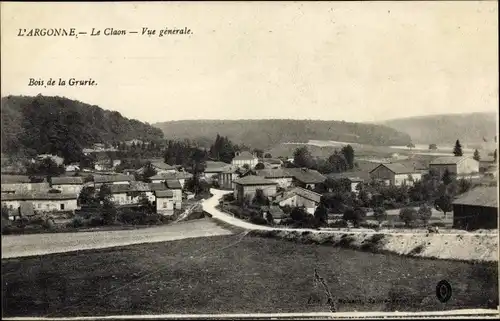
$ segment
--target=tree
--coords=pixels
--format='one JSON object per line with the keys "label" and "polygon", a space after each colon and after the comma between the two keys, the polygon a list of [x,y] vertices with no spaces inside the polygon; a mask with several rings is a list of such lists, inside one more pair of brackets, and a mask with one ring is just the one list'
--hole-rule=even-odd
{"label": "tree", "polygon": [[355,227],[359,227],[360,223],[365,219],[366,215],[366,211],[363,209],[359,207],[353,208],[348,206],[344,212],[343,217],[344,221],[348,221],[352,222]]}
{"label": "tree", "polygon": [[301,167],[312,168],[314,164],[314,161],[311,154],[306,146],[302,146],[304,147],[297,148],[294,153],[294,161],[293,161],[296,166]]}
{"label": "tree", "polygon": [[256,164],[255,168],[256,170],[260,170],[265,169],[265,165],[262,163],[260,162]]}
{"label": "tree", "polygon": [[265,206],[269,205],[269,201],[267,197],[265,195],[263,190],[261,189],[256,189],[256,192],[254,197],[252,201],[252,203],[260,206]]}
{"label": "tree", "polygon": [[114,205],[109,199],[105,199],[103,202],[102,209],[102,217],[105,224],[108,225],[114,224],[116,221],[117,215],[117,211]]}
{"label": "tree", "polygon": [[473,158],[474,160],[479,161],[480,161],[480,155],[478,150],[477,149],[474,151]]}
{"label": "tree", "polygon": [[329,156],[327,163],[331,166],[331,171],[334,172],[338,173],[346,171],[349,168],[348,163],[344,155],[338,153],[336,149],[333,154]]}
{"label": "tree", "polygon": [[151,177],[157,174],[157,172],[153,166],[151,162],[148,161],[145,165],[144,168],[144,170],[142,174],[142,180],[145,182],[151,182],[150,177]]}
{"label": "tree", "polygon": [[407,227],[411,227],[411,225],[415,222],[418,217],[418,213],[417,212],[414,208],[408,207],[400,209],[399,218],[404,222]]}
{"label": "tree", "polygon": [[416,147],[415,146],[414,144],[410,142],[408,145],[405,146],[411,150],[411,149]]}
{"label": "tree", "polygon": [[254,149],[253,152],[256,156],[256,157],[261,158],[263,157],[264,151],[260,149]]}
{"label": "tree", "polygon": [[452,197],[448,195],[444,193],[436,199],[434,203],[434,207],[439,211],[443,212],[444,216],[445,219],[446,217],[446,213],[450,212],[453,210],[452,205]]}
{"label": "tree", "polygon": [[306,212],[304,208],[300,207],[293,207],[291,211],[290,216],[292,219],[293,220],[299,222],[304,222],[306,221],[309,214]]}
{"label": "tree", "polygon": [[272,155],[269,153],[265,153],[264,156],[264,158],[272,158]]}
{"label": "tree", "polygon": [[348,167],[349,169],[353,169],[354,167],[354,161],[355,157],[354,150],[351,145],[345,145],[341,150],[341,152],[345,159]]}
{"label": "tree", "polygon": [[445,170],[443,174],[442,181],[445,185],[449,185],[453,180],[453,179],[450,172],[449,173],[448,169],[445,169]]}
{"label": "tree", "polygon": [[35,161],[34,163],[30,163],[27,168],[27,174],[30,176],[45,176],[49,178],[63,174],[65,171],[64,166],[60,165],[56,165],[58,164],[50,158],[46,157],[40,161]]}
{"label": "tree", "polygon": [[98,197],[99,201],[103,202],[108,201],[111,199],[112,195],[110,186],[106,185],[108,184],[103,184],[100,188],[98,193]]}
{"label": "tree", "polygon": [[328,217],[328,212],[326,208],[323,204],[324,203],[320,203],[318,207],[316,209],[314,213],[314,216],[317,223],[321,226],[326,225]]}
{"label": "tree", "polygon": [[418,211],[418,215],[419,219],[423,221],[425,225],[426,227],[432,215],[432,211],[430,207],[428,205],[424,204],[422,205],[421,205]]}
{"label": "tree", "polygon": [[381,225],[383,221],[387,220],[387,213],[384,207],[378,207],[374,209],[374,211],[373,215],[375,219],[379,224],[379,228]]}
{"label": "tree", "polygon": [[458,182],[458,194],[462,194],[465,193],[471,189],[472,185],[471,181],[467,179],[463,178],[461,178]]}
{"label": "tree", "polygon": [[81,206],[92,206],[98,204],[98,201],[95,194],[95,188],[91,186],[87,186],[83,187],[79,195],[78,200],[78,204]]}
{"label": "tree", "polygon": [[4,204],[3,203],[1,210],[1,214],[3,219],[9,220],[9,211],[6,205]]}
{"label": "tree", "polygon": [[266,215],[266,220],[269,224],[273,224],[274,223],[274,219],[271,213],[269,212],[267,212]]}
{"label": "tree", "polygon": [[463,156],[462,146],[461,145],[458,139],[455,144],[453,152],[454,156]]}
{"label": "tree", "polygon": [[435,143],[431,143],[433,144],[430,144],[428,149],[431,150],[437,150],[437,145]]}

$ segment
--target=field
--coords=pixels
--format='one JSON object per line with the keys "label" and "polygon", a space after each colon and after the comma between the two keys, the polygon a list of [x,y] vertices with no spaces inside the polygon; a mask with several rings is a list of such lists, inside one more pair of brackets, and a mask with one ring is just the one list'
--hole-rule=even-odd
{"label": "field", "polygon": [[[3,316],[70,316],[177,313],[216,313],[313,312],[328,311],[322,289],[314,287],[313,280],[314,267],[327,282],[331,292],[339,300],[338,311],[403,311],[448,310],[460,308],[495,308],[498,303],[498,279],[497,264],[473,264],[440,260],[415,259],[401,256],[377,254],[319,245],[298,244],[281,240],[263,238],[237,234],[108,249],[16,259],[2,260]],[[451,284],[453,291],[451,299],[445,303],[438,301],[435,295],[436,284],[444,278]],[[323,298],[322,304],[307,304],[312,294]]]}

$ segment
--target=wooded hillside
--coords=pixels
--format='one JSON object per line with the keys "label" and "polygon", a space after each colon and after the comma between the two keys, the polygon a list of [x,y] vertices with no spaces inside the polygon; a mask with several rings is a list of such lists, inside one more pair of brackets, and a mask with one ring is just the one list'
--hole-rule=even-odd
{"label": "wooded hillside", "polygon": [[110,143],[135,139],[147,141],[157,141],[163,139],[163,135],[160,130],[145,123],[123,117],[119,112],[105,110],[97,106],[61,97],[52,97],[39,95],[35,97],[23,96],[9,96],[1,98],[1,122],[2,128],[1,133],[2,153],[12,154],[17,153],[24,153],[29,155],[35,153],[48,153],[57,154],[66,158],[79,154],[83,148],[90,147],[95,143]]}
{"label": "wooded hillside", "polygon": [[226,136],[236,144],[242,144],[256,148],[265,149],[284,142],[306,142],[311,139],[322,140],[330,140],[379,145],[407,145],[410,141],[410,137],[406,134],[385,126],[379,125],[346,122],[340,121],[298,120],[276,119],[278,120],[190,120],[156,123],[152,126],[160,128],[169,139],[186,139],[195,140],[201,143],[205,142],[207,137],[213,138],[218,134]]}

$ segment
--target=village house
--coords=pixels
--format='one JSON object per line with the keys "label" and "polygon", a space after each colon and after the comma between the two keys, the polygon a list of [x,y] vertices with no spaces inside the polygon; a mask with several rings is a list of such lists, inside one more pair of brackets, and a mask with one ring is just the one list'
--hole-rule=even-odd
{"label": "village house", "polygon": [[164,174],[171,173],[175,173],[177,172],[177,168],[176,167],[165,163],[161,161],[154,161],[156,162],[151,162],[152,167],[153,167],[157,174]]}
{"label": "village house", "polygon": [[164,182],[168,180],[178,180],[181,185],[183,189],[186,181],[186,180],[191,178],[194,176],[190,173],[186,172],[175,172],[173,173],[163,173],[157,174],[149,178],[150,179],[152,183],[159,183]]}
{"label": "village house", "polygon": [[78,195],[81,191],[83,187],[84,181],[83,177],[73,176],[72,177],[66,176],[68,177],[52,177],[51,180],[51,187],[58,190],[62,193],[73,193]]}
{"label": "village house", "polygon": [[229,189],[234,190],[234,183],[232,182],[238,178],[238,174],[236,170],[232,169],[226,171],[218,173],[217,177],[217,181],[219,185],[220,188],[225,189]]}
{"label": "village house", "polygon": [[206,165],[205,169],[203,173],[201,173],[200,178],[204,179],[208,182],[212,182],[213,179],[216,179],[219,174],[228,171],[232,170],[233,168],[231,165],[223,162],[217,161],[206,161]]}
{"label": "village house", "polygon": [[166,183],[168,189],[172,191],[173,195],[173,202],[174,202],[173,206],[174,210],[177,209],[181,209],[182,207],[182,195],[183,195],[182,191],[182,187],[179,181],[177,180],[167,180]]}
{"label": "village house", "polygon": [[173,193],[172,191],[167,189],[168,190],[161,190],[155,191],[155,196],[156,212],[163,215],[167,215],[170,216],[174,214],[174,203],[175,205]]}
{"label": "village house", "polygon": [[231,163],[233,166],[242,167],[246,164],[247,165],[251,168],[255,167],[259,161],[257,157],[249,152],[248,151],[245,151],[241,152],[236,152],[236,154]]}
{"label": "village house", "polygon": [[284,193],[275,200],[282,207],[286,206],[295,207],[304,207],[309,214],[313,215],[321,200],[321,194],[316,193],[310,190],[301,187],[297,187],[289,191]]}
{"label": "village house", "polygon": [[149,185],[149,184],[142,182],[131,182],[131,185],[108,185],[110,189],[112,196],[111,201],[117,205],[139,205],[142,196],[146,196],[150,202],[154,202],[155,200],[154,194]]}
{"label": "village house", "polygon": [[473,176],[479,172],[479,162],[475,160],[469,156],[446,156],[442,157],[439,157],[433,160],[429,165],[429,171],[434,173],[440,177],[442,177],[446,170],[451,174],[458,176]]}
{"label": "village house", "polygon": [[279,223],[287,216],[284,212],[280,207],[275,205],[270,205],[272,206],[262,206],[261,208],[262,214],[264,219],[267,219],[267,214],[270,213],[273,218],[274,223]]}
{"label": "village house", "polygon": [[288,169],[284,168],[280,168],[278,169],[268,169],[258,170],[256,171],[257,175],[266,179],[276,182],[280,188],[285,188],[285,189],[291,186],[292,186],[294,176]]}
{"label": "village house", "polygon": [[387,185],[391,185],[400,186],[405,184],[409,186],[412,186],[414,182],[421,180],[422,174],[421,172],[415,169],[400,163],[389,163],[385,164],[381,164],[376,167],[370,171],[370,176],[372,180],[378,181],[383,183]]}
{"label": "village house", "polygon": [[32,182],[28,176],[20,175],[1,175],[1,190],[2,194],[9,194],[29,192],[33,192],[48,191],[50,187],[49,183],[44,179],[39,182]]}
{"label": "village house", "polygon": [[277,169],[282,167],[284,162],[279,159],[269,158],[262,158],[258,160],[260,161],[259,162],[263,163],[266,168],[273,169]]}
{"label": "village house", "polygon": [[289,168],[285,169],[293,176],[293,184],[298,187],[302,187],[308,189],[315,189],[317,185],[324,183],[326,179],[326,177],[320,173],[318,171],[306,168]]}
{"label": "village house", "polygon": [[123,185],[129,185],[131,181],[132,182],[135,181],[135,177],[130,175],[119,174],[115,174],[113,175],[95,175],[94,178],[94,185],[95,187],[99,187],[104,184]]}
{"label": "village house", "polygon": [[234,196],[238,201],[242,202],[246,199],[250,199],[250,200],[254,198],[257,190],[260,189],[263,191],[264,196],[270,197],[276,195],[277,189],[277,183],[273,181],[257,176],[250,175],[252,176],[247,176],[234,180]]}
{"label": "village house", "polygon": [[[39,192],[35,193],[9,194],[2,195],[1,201],[3,206],[5,206],[11,211],[17,211],[24,206],[28,207],[37,212],[73,212],[78,209],[77,200],[77,195],[72,193],[70,194],[58,193]],[[23,216],[23,214],[32,214],[32,210],[27,213],[23,213],[21,210],[20,216]]]}
{"label": "village house", "polygon": [[479,186],[459,196],[453,203],[453,228],[458,229],[472,230],[479,229],[498,229],[498,190],[496,186]]}

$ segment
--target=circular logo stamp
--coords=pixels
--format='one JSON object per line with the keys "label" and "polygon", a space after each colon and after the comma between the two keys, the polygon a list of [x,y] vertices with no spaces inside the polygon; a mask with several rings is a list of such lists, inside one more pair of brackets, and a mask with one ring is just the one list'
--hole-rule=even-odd
{"label": "circular logo stamp", "polygon": [[452,289],[450,284],[445,280],[441,280],[437,285],[436,288],[436,295],[439,301],[443,303],[448,302],[452,295]]}

